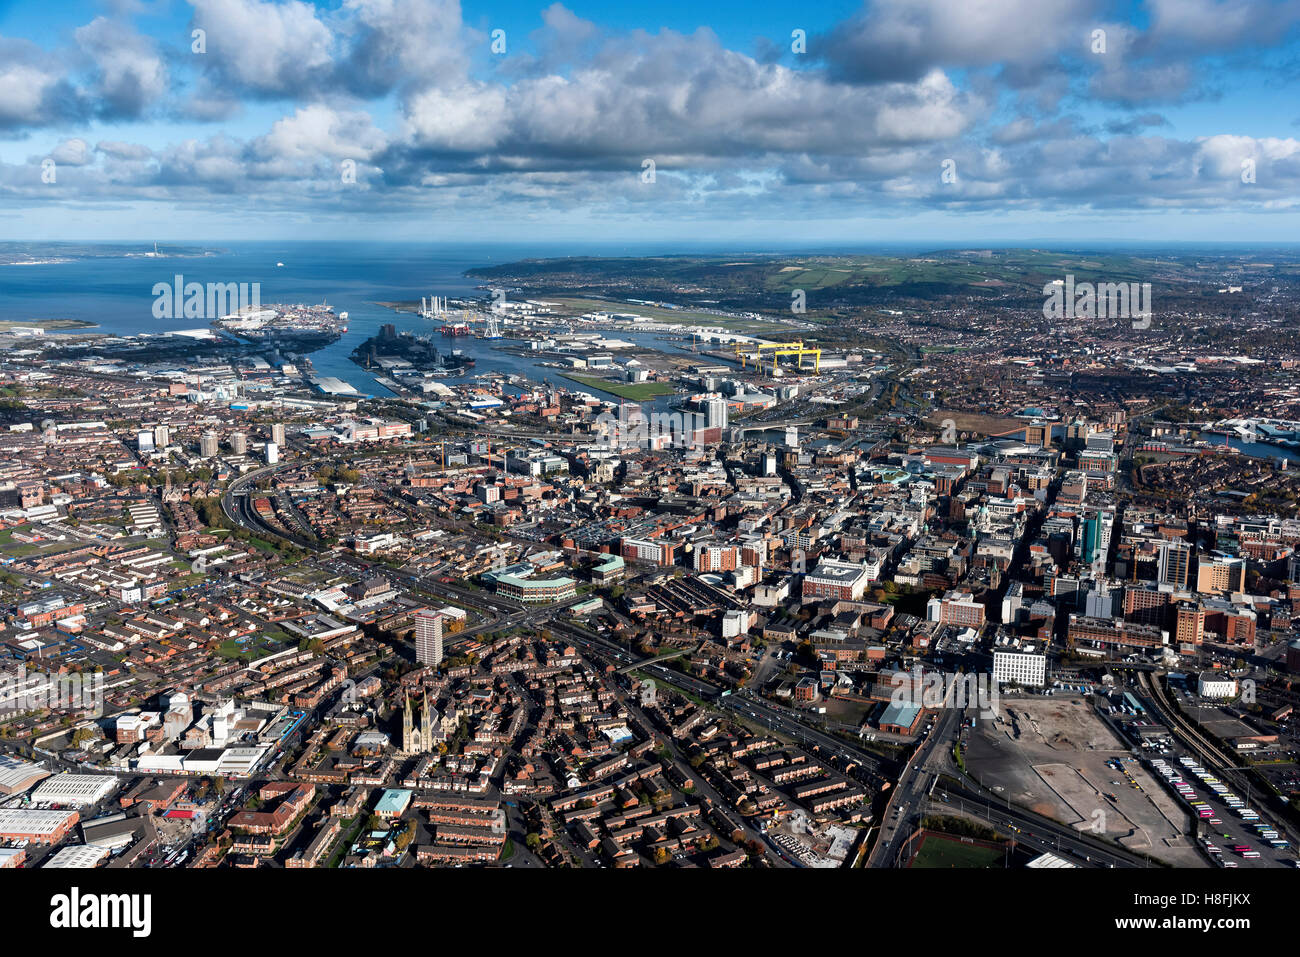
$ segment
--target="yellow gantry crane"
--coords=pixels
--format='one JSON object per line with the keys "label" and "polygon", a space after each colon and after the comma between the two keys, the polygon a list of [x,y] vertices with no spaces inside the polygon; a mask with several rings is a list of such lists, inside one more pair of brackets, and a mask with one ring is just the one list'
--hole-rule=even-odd
{"label": "yellow gantry crane", "polygon": [[[752,355],[757,370],[761,372],[764,358],[763,350],[771,350],[772,364],[770,374],[775,375],[779,367],[779,357],[793,355],[797,357],[796,366],[799,371],[819,372],[821,351],[819,347],[805,346],[802,341],[783,343],[761,343],[749,346],[736,344],[735,353],[742,363],[742,369],[746,368],[746,362]],[[804,365],[804,356],[812,356],[813,364],[811,370]]]}

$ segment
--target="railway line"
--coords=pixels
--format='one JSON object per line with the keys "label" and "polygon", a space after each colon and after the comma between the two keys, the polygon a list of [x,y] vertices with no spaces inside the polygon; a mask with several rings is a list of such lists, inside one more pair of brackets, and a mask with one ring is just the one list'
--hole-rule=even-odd
{"label": "railway line", "polygon": [[[1158,712],[1160,717],[1186,747],[1193,752],[1204,766],[1213,770],[1219,778],[1241,793],[1259,792],[1259,787],[1247,779],[1247,775],[1228,754],[1203,735],[1192,723],[1182,716],[1169,700],[1157,677],[1138,672],[1139,683],[1148,699]],[[1264,801],[1260,801],[1259,812],[1292,843],[1293,847],[1297,845],[1297,834],[1290,822],[1282,819]]]}
{"label": "railway line", "polygon": [[1227,768],[1236,768],[1235,763],[1180,715],[1168,700],[1158,679],[1153,680],[1146,672],[1138,672],[1138,681],[1149,699],[1156,705],[1163,719],[1180,734],[1186,744],[1208,766],[1214,766],[1216,770],[1223,771]]}

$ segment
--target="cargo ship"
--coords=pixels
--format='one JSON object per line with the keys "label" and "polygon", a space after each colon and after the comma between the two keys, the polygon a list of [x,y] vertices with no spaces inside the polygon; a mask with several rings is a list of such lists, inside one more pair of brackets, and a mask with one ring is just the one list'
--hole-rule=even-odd
{"label": "cargo ship", "polygon": [[335,342],[348,331],[346,311],[337,314],[326,302],[316,305],[292,304],[257,305],[245,307],[212,323],[213,328],[250,342],[274,345],[281,348],[297,351],[312,351]]}
{"label": "cargo ship", "polygon": [[451,324],[443,325],[440,330],[441,334],[445,336],[459,336],[470,335],[471,329],[467,323],[455,323]]}

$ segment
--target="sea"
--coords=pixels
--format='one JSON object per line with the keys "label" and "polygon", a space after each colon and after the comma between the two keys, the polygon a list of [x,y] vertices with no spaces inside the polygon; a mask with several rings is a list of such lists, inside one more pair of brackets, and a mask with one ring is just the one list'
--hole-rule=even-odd
{"label": "sea", "polygon": [[[206,326],[207,320],[154,318],[155,283],[173,284],[179,274],[185,283],[259,283],[261,303],[329,303],[338,312],[348,312],[348,332],[336,342],[309,354],[316,375],[338,377],[365,395],[386,396],[392,393],[349,357],[353,350],[389,322],[399,331],[431,334],[442,324],[382,306],[380,302],[417,302],[422,296],[487,297],[485,283],[464,275],[469,269],[535,258],[570,256],[643,256],[722,252],[739,255],[780,251],[775,249],[747,250],[703,244],[517,243],[427,243],[324,240],[166,243],[0,243],[0,320],[33,325],[60,319],[78,319],[95,325],[82,331],[123,335],[154,334]],[[459,349],[476,360],[468,377],[491,372],[521,375],[531,380],[572,388],[576,386],[537,359],[504,351],[509,341],[466,336],[446,339],[446,347]],[[1234,437],[1227,442],[1252,456],[1300,462],[1300,453],[1269,444],[1244,442]],[[658,333],[618,332],[617,337],[666,352],[689,353],[682,343]],[[645,404],[648,411],[668,408],[669,398]],[[848,251],[895,252],[892,246]]]}
{"label": "sea", "polygon": [[[349,357],[353,350],[389,322],[399,331],[434,334],[442,323],[382,306],[380,302],[412,302],[424,297],[487,297],[483,281],[464,276],[468,269],[534,258],[587,255],[634,256],[683,252],[647,245],[432,244],[365,242],[271,242],[159,244],[154,256],[154,244],[0,243],[0,320],[37,326],[53,320],[72,319],[94,323],[94,327],[76,331],[129,335],[175,331],[205,327],[208,319],[159,319],[154,317],[155,283],[172,286],[180,275],[183,283],[259,283],[261,304],[327,302],[338,312],[348,312],[348,332],[336,342],[308,354],[317,375],[338,377],[365,395],[386,396],[392,393]],[[454,348],[475,359],[470,375],[498,372],[574,388],[575,384],[534,358],[505,351],[511,340],[489,340],[466,336],[445,339],[445,348]],[[618,337],[669,352],[688,352],[660,333],[618,333]]]}

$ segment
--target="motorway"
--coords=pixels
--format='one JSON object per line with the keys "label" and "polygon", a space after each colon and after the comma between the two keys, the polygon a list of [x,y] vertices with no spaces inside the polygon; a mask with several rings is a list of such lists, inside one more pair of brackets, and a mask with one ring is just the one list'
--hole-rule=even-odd
{"label": "motorway", "polygon": [[1070,854],[1076,863],[1086,862],[1098,867],[1143,868],[1159,867],[1158,862],[1128,851],[1117,845],[1022,808],[970,781],[936,787],[934,794],[941,799],[948,798],[945,803],[973,816],[983,816],[988,825],[1004,833],[1009,832],[1018,844],[1027,844],[1036,850]]}
{"label": "motorway", "polygon": [[[1014,806],[1001,806],[1001,797],[971,782],[953,784],[940,788],[934,784],[948,768],[936,766],[948,763],[948,746],[954,729],[960,725],[961,709],[944,709],[933,731],[921,745],[910,767],[919,769],[903,776],[889,805],[906,809],[897,814],[897,833],[881,839],[886,845],[868,866],[897,867],[897,855],[909,830],[906,822],[916,823],[923,811],[930,788],[976,811],[983,808],[991,826],[1013,837],[1018,843],[1069,854],[1077,860],[1107,867],[1152,867],[1146,858],[1052,820]],[[738,710],[760,720],[771,720],[769,727],[807,745],[817,745],[821,757],[831,754],[848,764],[859,765],[848,772],[878,789],[884,779],[877,771],[888,763],[843,741],[797,723],[744,693],[717,699],[721,706]]]}
{"label": "motorway", "polygon": [[298,547],[310,550],[320,549],[319,543],[284,530],[272,528],[262,521],[253,508],[248,489],[256,482],[296,463],[281,463],[252,471],[233,480],[221,497],[221,506],[228,519],[237,527],[250,532],[258,532],[286,540]]}
{"label": "motorway", "polygon": [[[939,723],[918,751],[919,762],[913,762],[921,771],[905,776],[891,805],[909,809],[897,816],[899,826],[891,831],[885,847],[870,866],[893,867],[909,828],[903,825],[924,812],[929,790],[975,814],[982,812],[990,826],[1035,849],[1063,853],[1094,866],[1135,868],[1152,866],[1152,861],[1117,846],[1013,805],[1003,803],[1003,798],[971,782],[935,786],[936,779],[948,769],[934,766],[947,760],[947,743],[961,716],[961,709],[944,709]],[[839,769],[878,790],[889,777],[889,763],[849,743],[806,726],[746,691],[723,697],[719,687],[654,663],[652,659],[639,659],[646,663],[640,670],[686,690],[718,706],[733,711],[813,749],[820,758],[840,763]],[[626,664],[638,661],[636,655],[603,640],[562,628],[580,648]]]}

